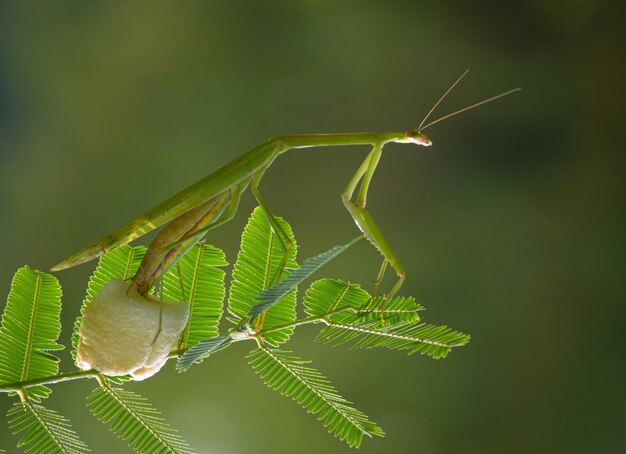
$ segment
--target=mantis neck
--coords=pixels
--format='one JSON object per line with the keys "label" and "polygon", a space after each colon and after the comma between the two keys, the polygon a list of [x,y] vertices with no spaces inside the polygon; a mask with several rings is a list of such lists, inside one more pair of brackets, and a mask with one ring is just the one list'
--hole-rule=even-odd
{"label": "mantis neck", "polygon": [[389,142],[398,142],[403,143],[407,141],[407,136],[406,132],[386,132],[382,133],[342,133],[289,135],[277,136],[274,140],[279,141],[282,145],[280,148],[279,155],[292,148],[302,148],[320,146],[347,145],[366,145],[383,144]]}

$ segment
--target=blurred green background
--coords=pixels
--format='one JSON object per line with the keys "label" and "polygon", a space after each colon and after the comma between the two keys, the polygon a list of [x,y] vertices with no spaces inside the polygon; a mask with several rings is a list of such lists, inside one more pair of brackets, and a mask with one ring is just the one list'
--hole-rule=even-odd
{"label": "blurred green background", "polygon": [[[157,2],[3,2],[0,22],[0,287],[6,296],[14,271],[25,263],[43,270],[274,134],[402,130],[415,127],[439,95],[467,67],[472,71],[438,111],[442,114],[519,85],[524,91],[428,129],[434,147],[388,146],[375,176],[368,205],[409,274],[403,290],[428,308],[424,319],[471,333],[473,342],[441,361],[394,352],[333,349],[311,343],[316,330],[300,329],[289,347],[329,376],[338,389],[387,431],[386,439],[364,440],[361,453],[615,453],[625,451],[624,344],[625,163],[623,143],[626,53],[620,5],[603,0],[497,2],[485,0],[464,2],[278,0],[257,2],[217,1]],[[148,398],[200,453],[341,453],[349,450],[293,402],[266,388],[243,360],[249,344],[238,345],[180,376],[170,363],[156,378],[128,386]],[[356,147],[294,151],[274,162],[261,187],[274,211],[292,222],[304,258],[355,236],[356,229],[338,197],[367,150]],[[82,403],[95,383],[81,381],[56,386],[48,405],[66,415],[95,453],[128,452],[128,448],[91,416]],[[318,274],[370,284],[379,268],[378,255],[362,243]],[[57,274],[64,287],[62,342],[67,345],[93,263]],[[248,193],[235,220],[207,236],[234,261],[240,232],[254,204]],[[0,447],[14,453],[16,440],[0,423]],[[74,369],[67,350],[60,369]],[[11,400],[0,396],[0,410],[4,415]]]}

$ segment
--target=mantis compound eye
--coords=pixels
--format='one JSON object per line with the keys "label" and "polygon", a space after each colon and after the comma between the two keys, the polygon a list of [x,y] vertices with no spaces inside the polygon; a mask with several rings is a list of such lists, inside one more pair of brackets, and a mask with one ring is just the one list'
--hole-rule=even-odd
{"label": "mantis compound eye", "polygon": [[81,369],[95,369],[106,375],[119,376],[130,374],[134,380],[142,380],[156,374],[166,362],[168,355],[175,347],[179,337],[187,322],[190,310],[185,302],[162,301],[162,318],[160,323],[161,301],[154,297],[140,295],[132,281],[125,282],[114,278],[103,287],[85,308],[79,334],[76,362]]}

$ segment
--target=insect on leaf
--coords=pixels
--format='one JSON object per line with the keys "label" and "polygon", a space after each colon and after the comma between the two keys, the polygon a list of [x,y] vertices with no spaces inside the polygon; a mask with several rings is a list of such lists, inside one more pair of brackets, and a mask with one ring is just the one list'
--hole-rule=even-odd
{"label": "insect on leaf", "polygon": [[263,380],[267,386],[294,400],[304,407],[309,413],[318,414],[318,420],[323,421],[324,425],[330,433],[344,441],[351,447],[358,447],[364,436],[384,436],[383,430],[368,419],[366,415],[351,406],[351,402],[340,396],[325,376],[316,370],[306,365],[310,362],[298,358],[285,351],[268,349],[264,347],[251,351],[247,357],[254,370]]}
{"label": "insect on leaf", "polygon": [[[49,274],[33,270],[26,266],[17,271],[13,279],[0,327],[0,384],[19,382],[58,374],[58,358],[47,352],[65,348],[56,342],[60,333],[61,287],[56,278]],[[44,386],[29,387],[26,392],[33,401],[38,402],[49,395],[51,390]]]}
{"label": "insect on leaf", "polygon": [[[256,304],[256,298],[262,291],[273,284],[272,280],[276,274],[284,253],[263,212],[260,208],[255,208],[242,234],[241,247],[233,269],[229,298],[228,310],[231,315],[228,320],[236,324],[248,318],[248,314],[252,306]],[[262,316],[263,328],[268,328],[285,324],[294,321],[296,317],[296,289],[293,289]],[[287,341],[293,332],[293,327],[268,333],[265,339],[270,345],[278,345]],[[295,245],[295,240],[289,224],[280,218],[276,218],[279,224]],[[295,247],[291,250],[285,267],[291,269],[297,268]],[[284,279],[289,273],[284,269],[278,279]]]}
{"label": "insect on leaf", "polygon": [[28,398],[23,401],[16,403],[8,410],[9,425],[14,434],[24,434],[17,446],[24,447],[25,451],[32,454],[65,453],[77,454],[89,451],[85,443],[81,441],[71,427],[68,420],[54,411],[33,403]]}
{"label": "insect on leaf", "polygon": [[179,349],[185,349],[193,346],[203,339],[211,338],[218,335],[218,324],[223,311],[222,307],[225,294],[225,272],[216,267],[228,265],[223,251],[207,244],[199,243],[194,246],[165,274],[163,282],[163,294],[165,299],[175,301],[184,301],[189,305],[190,311],[189,320],[186,327],[183,331],[179,345]]}

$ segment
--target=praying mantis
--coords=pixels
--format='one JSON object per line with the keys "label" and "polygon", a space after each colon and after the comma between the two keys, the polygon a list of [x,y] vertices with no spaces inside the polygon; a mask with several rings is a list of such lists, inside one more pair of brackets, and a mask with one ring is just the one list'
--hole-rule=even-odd
{"label": "praying mantis", "polygon": [[[165,224],[169,223],[153,240],[133,280],[140,294],[147,294],[158,278],[185,252],[208,231],[231,220],[236,214],[242,193],[249,187],[269,223],[284,254],[277,276],[281,273],[294,246],[274,216],[259,189],[259,184],[265,173],[277,157],[292,149],[345,145],[369,145],[371,149],[350,180],[341,196],[344,205],[364,237],[370,241],[383,257],[383,263],[377,279],[377,287],[388,265],[392,266],[398,279],[383,298],[390,299],[399,291],[405,279],[405,270],[366,207],[369,187],[383,151],[385,145],[392,142],[429,147],[433,142],[422,132],[427,128],[446,119],[520,90],[516,88],[481,101],[425,124],[430,116],[443,100],[468,72],[464,72],[445,92],[433,106],[417,128],[402,132],[310,134],[276,136],[259,145],[96,242],[82,249],[53,267],[51,271],[58,271],[79,265],[125,244]],[[357,185],[360,189],[354,198]]]}

